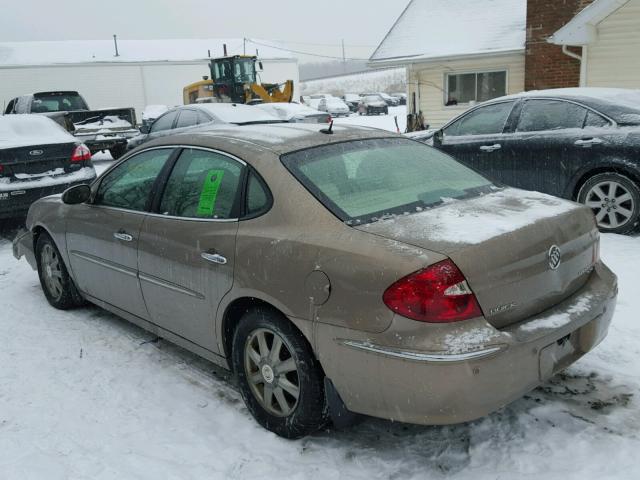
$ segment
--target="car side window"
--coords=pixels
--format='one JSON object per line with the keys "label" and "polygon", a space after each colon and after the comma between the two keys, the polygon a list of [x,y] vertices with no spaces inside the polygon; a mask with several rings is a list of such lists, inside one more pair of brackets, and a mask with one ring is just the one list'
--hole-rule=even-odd
{"label": "car side window", "polygon": [[197,113],[197,124],[203,124],[211,122],[212,120],[208,115],[203,112],[199,111]]}
{"label": "car side window", "polygon": [[597,113],[592,111],[588,111],[585,121],[584,127],[606,127],[611,125],[610,121],[605,118]]}
{"label": "car side window", "polygon": [[503,102],[478,108],[460,119],[444,129],[445,136],[479,135],[498,134],[503,132],[505,125],[513,106],[514,102]]}
{"label": "car side window", "polygon": [[170,129],[173,127],[173,124],[178,112],[168,112],[157,119],[151,126],[150,133],[154,133]]}
{"label": "car side window", "polygon": [[269,202],[269,195],[255,173],[251,172],[250,171],[247,185],[246,206],[246,215],[253,215],[259,213],[267,207]]}
{"label": "car side window", "polygon": [[8,104],[6,108],[4,113],[7,114],[11,114],[15,112],[13,112],[16,99],[12,99]]}
{"label": "car side window", "polygon": [[517,131],[521,132],[542,131],[578,128],[582,128],[584,124],[587,113],[587,109],[576,104],[559,100],[530,100],[525,102],[521,112],[517,127]]}
{"label": "car side window", "polygon": [[177,161],[168,179],[160,205],[160,213],[172,216],[195,218],[229,219],[237,216],[235,209],[243,165],[229,157],[222,154],[206,150],[192,149],[184,149]]}
{"label": "car side window", "polygon": [[198,121],[198,116],[197,111],[186,109],[180,111],[177,123],[175,128],[181,128],[193,126],[197,125]]}
{"label": "car side window", "polygon": [[144,151],[126,160],[118,165],[106,175],[100,183],[93,204],[114,207],[138,211],[144,211],[150,196],[154,182],[173,151],[171,148]]}

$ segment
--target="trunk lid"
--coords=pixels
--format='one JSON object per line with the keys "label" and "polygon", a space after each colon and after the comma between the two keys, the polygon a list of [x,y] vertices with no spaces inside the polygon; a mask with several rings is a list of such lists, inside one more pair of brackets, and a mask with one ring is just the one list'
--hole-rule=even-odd
{"label": "trunk lid", "polygon": [[[509,188],[472,199],[450,202],[423,212],[396,217],[357,227],[361,230],[448,255],[461,270],[475,294],[487,320],[498,329],[517,322],[543,311],[562,301],[584,285],[598,257],[598,235],[591,210],[578,204],[536,192],[528,192]],[[557,256],[554,246],[559,250],[560,262],[555,269],[552,257]]]}
{"label": "trunk lid", "polygon": [[66,143],[62,144],[35,145],[4,149],[0,149],[0,163],[3,167],[2,175],[16,180],[17,181],[36,178],[39,176],[47,176],[68,173],[77,169],[78,165],[73,165],[70,159],[77,143]]}

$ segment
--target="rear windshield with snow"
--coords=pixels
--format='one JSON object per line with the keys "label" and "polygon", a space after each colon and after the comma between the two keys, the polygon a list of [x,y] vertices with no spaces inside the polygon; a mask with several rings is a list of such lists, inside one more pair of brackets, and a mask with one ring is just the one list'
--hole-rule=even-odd
{"label": "rear windshield with snow", "polygon": [[386,138],[351,141],[327,145],[282,155],[282,163],[312,194],[340,219],[349,223],[368,223],[389,215],[398,215],[414,213],[440,204],[450,199],[469,198],[496,188],[490,181],[439,151],[418,142],[402,138]]}

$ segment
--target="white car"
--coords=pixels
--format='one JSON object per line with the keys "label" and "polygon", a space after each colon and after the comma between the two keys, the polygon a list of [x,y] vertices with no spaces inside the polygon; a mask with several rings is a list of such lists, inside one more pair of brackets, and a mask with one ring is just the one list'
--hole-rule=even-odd
{"label": "white car", "polygon": [[334,97],[324,98],[320,99],[318,106],[318,110],[330,113],[334,117],[345,116],[349,116],[351,112],[348,106],[345,102],[338,98]]}

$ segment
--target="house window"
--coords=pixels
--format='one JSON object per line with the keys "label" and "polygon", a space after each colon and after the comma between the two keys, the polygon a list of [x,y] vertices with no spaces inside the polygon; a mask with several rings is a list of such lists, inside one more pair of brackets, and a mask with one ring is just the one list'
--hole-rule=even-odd
{"label": "house window", "polygon": [[506,95],[506,91],[507,71],[495,71],[493,72],[480,72],[453,74],[446,74],[446,92],[444,101],[446,106],[462,104],[467,104],[473,102],[481,102]]}

